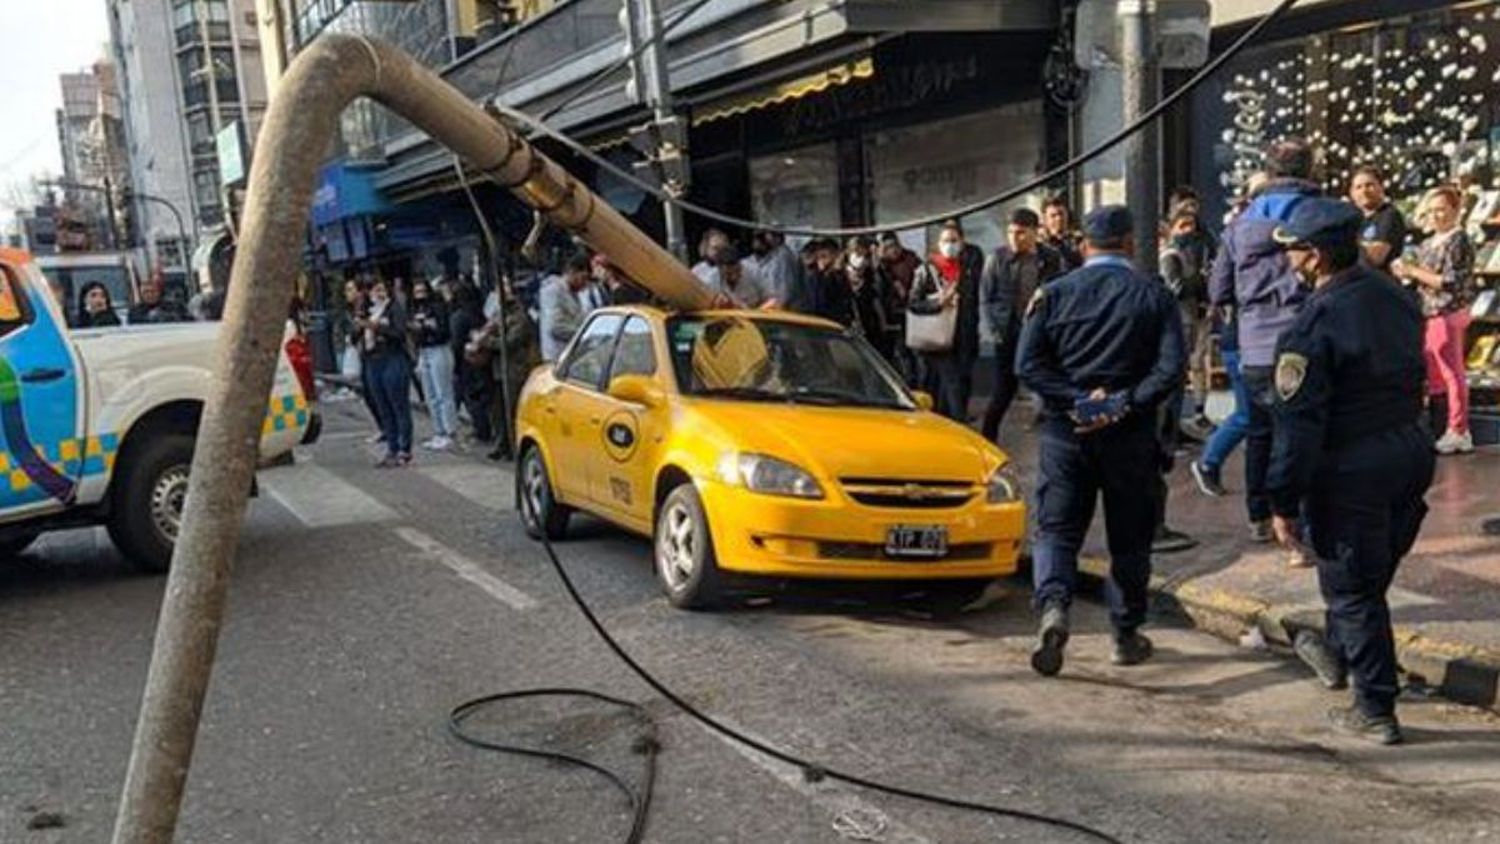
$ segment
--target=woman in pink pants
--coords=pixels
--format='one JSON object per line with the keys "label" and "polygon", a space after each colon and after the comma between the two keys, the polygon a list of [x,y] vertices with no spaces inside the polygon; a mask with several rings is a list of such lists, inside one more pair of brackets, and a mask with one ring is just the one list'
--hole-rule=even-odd
{"label": "woman in pink pants", "polygon": [[1423,202],[1434,233],[1418,246],[1414,261],[1398,261],[1391,268],[1396,275],[1416,287],[1421,296],[1426,321],[1425,348],[1429,371],[1447,400],[1447,429],[1434,447],[1441,454],[1467,453],[1474,450],[1468,423],[1469,399],[1465,358],[1465,341],[1474,293],[1472,272],[1476,252],[1460,224],[1463,196],[1456,187],[1444,186],[1431,191]]}

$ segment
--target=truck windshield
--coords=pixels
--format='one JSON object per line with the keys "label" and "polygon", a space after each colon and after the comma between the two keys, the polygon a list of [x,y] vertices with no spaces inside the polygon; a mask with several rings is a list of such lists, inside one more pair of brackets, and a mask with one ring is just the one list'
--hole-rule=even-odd
{"label": "truck windshield", "polygon": [[102,283],[108,291],[117,311],[127,307],[133,300],[129,275],[126,268],[117,265],[75,266],[68,267],[48,266],[43,265],[42,269],[45,276],[62,297],[62,304],[70,323],[79,306],[76,297],[85,287],[96,281]]}
{"label": "truck windshield", "polygon": [[891,368],[863,340],[835,328],[771,319],[730,316],[697,317],[683,316],[670,319],[667,329],[676,379],[682,394],[750,401],[764,401],[819,405],[915,409],[915,405]]}

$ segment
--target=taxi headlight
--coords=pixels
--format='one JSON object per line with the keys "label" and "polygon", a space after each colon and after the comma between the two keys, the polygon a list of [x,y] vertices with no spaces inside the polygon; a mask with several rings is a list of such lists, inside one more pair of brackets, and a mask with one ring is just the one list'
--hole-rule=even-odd
{"label": "taxi headlight", "polygon": [[820,499],[825,496],[820,485],[808,472],[788,462],[764,455],[731,453],[724,456],[719,463],[719,476],[725,483],[741,486],[753,492],[808,499]]}
{"label": "taxi headlight", "polygon": [[1020,485],[1017,477],[1008,465],[1002,465],[992,473],[987,484],[987,502],[991,504],[1009,503],[1020,500]]}

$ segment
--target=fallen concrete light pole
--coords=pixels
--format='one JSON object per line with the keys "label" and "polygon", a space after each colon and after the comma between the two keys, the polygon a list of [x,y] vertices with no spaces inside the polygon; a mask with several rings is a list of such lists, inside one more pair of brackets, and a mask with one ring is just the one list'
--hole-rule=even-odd
{"label": "fallen concrete light pole", "polygon": [[687,268],[559,166],[435,74],[398,49],[377,40],[329,34],[320,37],[294,59],[269,106],[256,147],[216,360],[217,377],[205,403],[182,523],[167,584],[142,705],[113,837],[114,844],[165,844],[173,839],[221,626],[228,581],[256,465],[261,428],[279,352],[317,172],[344,107],[360,95],[384,104],[468,161],[471,167],[510,189],[521,200],[611,259],[625,274],[676,307],[711,307],[715,297]]}

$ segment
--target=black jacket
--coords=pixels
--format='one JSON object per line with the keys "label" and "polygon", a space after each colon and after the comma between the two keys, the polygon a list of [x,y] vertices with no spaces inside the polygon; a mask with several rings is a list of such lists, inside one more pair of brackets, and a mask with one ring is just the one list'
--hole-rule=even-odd
{"label": "black jacket", "polygon": [[415,345],[420,348],[448,345],[451,339],[451,330],[447,305],[435,297],[420,301],[413,299],[409,327]]}
{"label": "black jacket", "polygon": [[[952,353],[962,361],[973,362],[979,355],[979,299],[978,294],[982,269],[981,262],[960,260],[958,314]],[[929,261],[924,263],[917,272],[908,302],[908,311],[917,314],[929,314],[938,312],[935,303],[929,300],[937,294],[942,284],[940,271]]]}
{"label": "black jacket", "polygon": [[[1008,246],[1002,246],[995,251],[986,262],[980,284],[979,300],[983,314],[997,343],[1013,342],[1018,337],[1027,304],[1033,291],[1021,290],[1018,255]],[[1037,243],[1038,270],[1036,283],[1038,287],[1062,275],[1065,270],[1063,257],[1058,251],[1042,243]]]}

